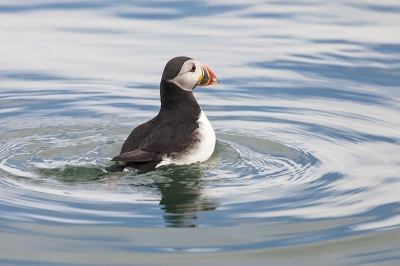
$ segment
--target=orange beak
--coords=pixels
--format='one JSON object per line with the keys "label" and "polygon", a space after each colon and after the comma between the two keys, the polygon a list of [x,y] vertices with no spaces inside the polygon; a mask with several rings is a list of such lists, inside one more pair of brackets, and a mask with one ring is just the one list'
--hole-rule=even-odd
{"label": "orange beak", "polygon": [[208,86],[214,84],[219,83],[219,81],[215,74],[206,66],[202,64],[201,65],[203,75],[202,76],[199,80],[199,82],[198,86]]}

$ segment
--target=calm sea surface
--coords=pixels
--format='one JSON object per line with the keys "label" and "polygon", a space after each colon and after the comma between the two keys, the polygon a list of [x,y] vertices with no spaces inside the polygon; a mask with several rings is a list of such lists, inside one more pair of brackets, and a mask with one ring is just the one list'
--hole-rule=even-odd
{"label": "calm sea surface", "polygon": [[[400,2],[391,0],[295,1],[243,1],[225,0],[201,2],[175,1],[58,1],[42,0],[20,1],[2,0],[0,4],[0,265],[205,265],[400,265]],[[210,67],[220,80],[220,85],[195,89],[195,95],[217,133],[217,145],[213,156],[205,163],[186,166],[162,167],[150,172],[107,174],[105,170],[133,128],[155,116],[159,109],[159,83],[164,66],[169,59],[180,55],[190,56]]]}

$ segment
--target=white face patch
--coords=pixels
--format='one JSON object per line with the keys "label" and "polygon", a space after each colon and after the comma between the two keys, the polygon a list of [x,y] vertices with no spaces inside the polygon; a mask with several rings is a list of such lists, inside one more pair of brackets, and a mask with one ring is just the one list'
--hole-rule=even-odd
{"label": "white face patch", "polygon": [[174,79],[170,80],[169,81],[177,85],[181,88],[186,91],[193,91],[193,90],[203,76],[201,65],[201,64],[194,60],[188,60],[183,64],[179,73]]}

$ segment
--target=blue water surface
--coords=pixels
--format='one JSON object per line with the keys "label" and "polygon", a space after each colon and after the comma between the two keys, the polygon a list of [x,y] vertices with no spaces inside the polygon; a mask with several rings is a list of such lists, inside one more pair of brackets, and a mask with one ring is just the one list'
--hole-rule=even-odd
{"label": "blue water surface", "polygon": [[[174,1],[91,1],[81,2],[35,0],[19,2],[0,0],[0,265],[197,265],[397,265],[400,260],[400,6],[396,1],[250,1],[239,3],[231,0],[200,2]],[[221,84],[194,89],[195,96],[217,133],[216,151],[207,162],[192,165],[162,167],[150,172],[127,172],[112,174],[105,171],[133,128],[155,116],[159,110],[159,83],[164,66],[169,59],[181,55],[190,56],[211,68]]]}

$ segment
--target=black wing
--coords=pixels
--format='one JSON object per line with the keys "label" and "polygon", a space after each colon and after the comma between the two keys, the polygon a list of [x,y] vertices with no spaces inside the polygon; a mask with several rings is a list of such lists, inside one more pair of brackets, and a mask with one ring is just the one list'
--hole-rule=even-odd
{"label": "black wing", "polygon": [[189,121],[177,121],[171,120],[161,124],[157,123],[157,117],[139,126],[132,131],[123,145],[121,150],[121,154],[113,158],[112,161],[137,162],[150,162],[161,161],[161,156],[166,153],[173,152],[178,152],[187,148],[191,145],[193,134],[198,127],[198,125],[195,120]]}
{"label": "black wing", "polygon": [[140,144],[144,141],[143,140],[147,138],[154,130],[156,123],[157,117],[154,118],[145,123],[140,125],[133,130],[127,138],[122,146],[120,154],[121,154],[135,150],[139,149]]}
{"label": "black wing", "polygon": [[157,161],[161,161],[161,157],[155,152],[149,152],[141,150],[134,150],[134,151],[123,153],[113,158],[111,161],[131,162],[144,162]]}

